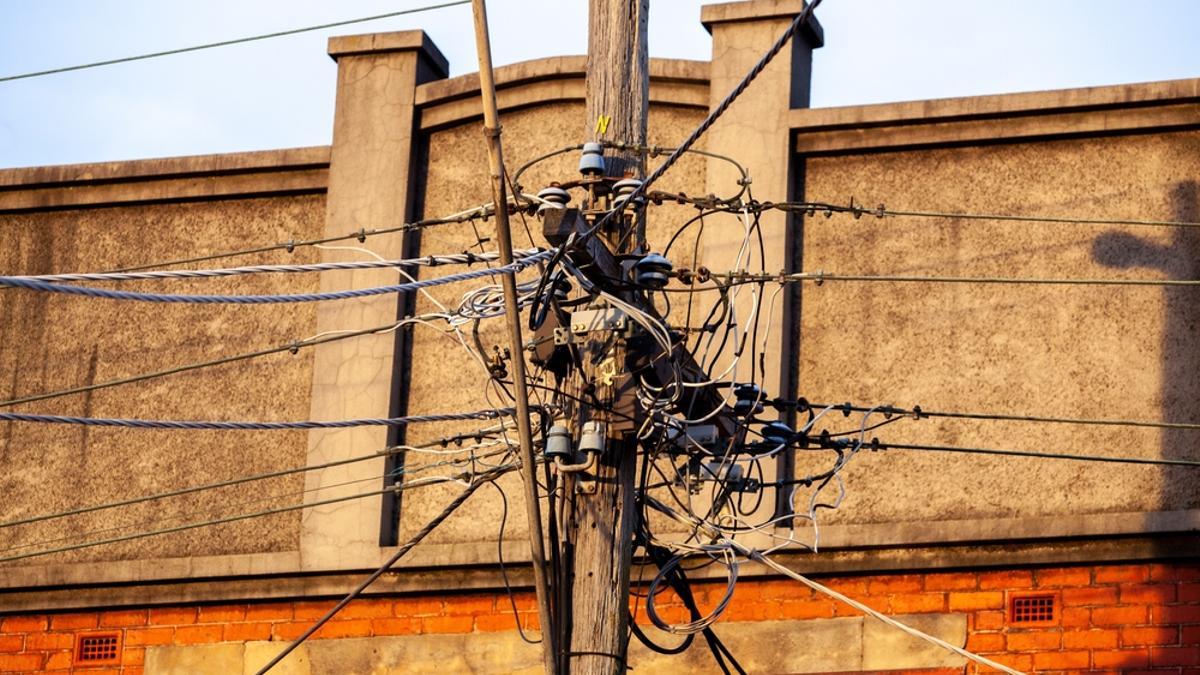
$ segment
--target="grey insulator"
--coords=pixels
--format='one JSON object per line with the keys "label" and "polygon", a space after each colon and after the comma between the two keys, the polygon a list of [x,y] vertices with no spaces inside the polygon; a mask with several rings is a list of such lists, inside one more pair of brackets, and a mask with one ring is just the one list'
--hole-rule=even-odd
{"label": "grey insulator", "polygon": [[599,143],[585,143],[583,147],[579,167],[580,173],[586,176],[591,175],[604,175],[605,165],[603,155],[603,146]]}
{"label": "grey insulator", "polygon": [[634,281],[639,285],[655,289],[662,289],[667,285],[673,266],[669,260],[657,253],[650,253],[636,262],[634,266]]}
{"label": "grey insulator", "polygon": [[537,193],[537,197],[545,201],[539,204],[536,215],[541,216],[547,209],[564,209],[570,200],[570,194],[564,189],[557,187],[547,187]]}
{"label": "grey insulator", "polygon": [[[642,180],[633,178],[626,178],[614,184],[613,191],[616,196],[613,202],[613,207],[617,209],[623,208],[629,199],[629,197],[636,189],[642,185]],[[640,208],[645,205],[645,200],[644,196],[640,196],[634,200],[634,208]]]}
{"label": "grey insulator", "polygon": [[603,424],[597,421],[590,421],[583,424],[579,445],[579,450],[584,453],[600,453],[604,451],[606,444],[606,436]]}
{"label": "grey insulator", "polygon": [[565,426],[557,425],[553,425],[549,430],[546,435],[544,451],[544,456],[549,460],[559,457],[570,460],[573,455],[570,431]]}

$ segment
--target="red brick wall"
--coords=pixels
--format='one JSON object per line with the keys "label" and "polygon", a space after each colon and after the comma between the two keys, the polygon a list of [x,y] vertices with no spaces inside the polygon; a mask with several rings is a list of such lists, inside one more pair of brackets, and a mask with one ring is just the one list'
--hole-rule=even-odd
{"label": "red brick wall", "polygon": [[[1115,565],[825,578],[823,583],[891,615],[954,612],[968,615],[968,649],[1021,670],[1186,673],[1200,674],[1200,563]],[[0,617],[0,672],[76,671],[92,674],[109,673],[140,674],[147,645],[187,645],[250,640],[291,640],[333,605],[332,601],[157,608]],[[315,635],[316,639],[513,630],[517,622],[503,593],[366,599],[355,602]],[[742,581],[723,621],[800,620],[857,615],[855,611],[789,580]],[[1035,627],[1016,627],[1009,622],[1006,607],[1013,592],[1052,593],[1057,600],[1055,620]],[[83,669],[72,661],[78,636],[113,631],[122,637],[120,664]],[[705,583],[694,588],[702,609],[713,606],[723,592],[724,584]],[[516,597],[521,625],[536,627],[537,619],[529,594]],[[656,605],[666,620],[681,621],[686,613],[679,603],[666,598]]]}

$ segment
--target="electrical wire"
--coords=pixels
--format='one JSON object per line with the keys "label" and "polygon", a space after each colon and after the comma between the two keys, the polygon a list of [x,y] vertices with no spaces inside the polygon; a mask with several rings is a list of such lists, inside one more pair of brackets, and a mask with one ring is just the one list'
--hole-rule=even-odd
{"label": "electrical wire", "polygon": [[[84,537],[92,538],[114,532],[126,531],[132,528],[158,527],[170,522],[196,517],[215,518],[230,510],[242,509],[266,503],[277,503],[284,498],[297,497],[304,499],[310,494],[369,483],[378,483],[380,476],[367,477],[321,484],[297,490],[258,495],[252,498],[233,501],[222,500],[219,507],[211,507],[203,511],[189,511],[184,515],[163,516],[101,528],[92,528],[51,538],[42,538],[26,543],[13,545],[0,550],[0,555],[12,553],[19,550],[47,546],[58,542],[77,540]],[[483,461],[497,456],[510,454],[509,447],[498,441],[493,444],[483,444],[463,449],[469,456],[421,464],[408,464],[383,474],[384,479],[408,478],[439,468],[478,464],[489,467],[496,466]],[[465,484],[463,480],[451,476],[421,477],[421,483],[454,482]],[[492,447],[505,446],[479,454],[474,451],[482,447]]]}
{"label": "electrical wire", "polygon": [[484,410],[467,413],[445,413],[386,418],[370,418],[323,421],[283,421],[279,422],[239,421],[154,420],[119,418],[96,418],[5,412],[0,412],[0,421],[8,421],[147,429],[202,430],[278,430],[332,428],[347,428],[365,426],[402,426],[421,423],[489,419],[513,414],[513,408],[499,410]]}
{"label": "electrical wire", "polygon": [[[910,410],[891,406],[879,406],[875,408],[880,414],[910,417],[914,419],[928,418],[968,419],[1002,421],[1015,421],[1062,424],[1108,426],[1119,426],[1170,429],[1200,430],[1200,423],[1164,422],[1145,420],[1065,417],[973,412],[959,412],[927,410],[920,406],[913,406]],[[814,407],[819,408],[827,407],[845,412],[865,412],[871,408],[846,404],[826,404],[790,401],[776,399],[769,404],[779,409]]]}
{"label": "electrical wire", "polygon": [[470,0],[452,0],[452,1],[370,16],[245,37],[150,53],[56,68],[7,76],[0,76],[0,82],[12,81],[144,60],[252,42],[361,23],[424,12],[459,5],[468,4]]}
{"label": "electrical wire", "polygon": [[1023,673],[968,651],[906,625],[862,603],[812,580],[772,560],[758,551],[749,549],[735,542],[729,543],[752,559],[765,565],[778,572],[807,586],[813,590],[846,604],[867,615],[912,636],[930,643],[976,663],[1013,675],[1023,675]]}
{"label": "electrical wire", "polygon": [[[445,482],[445,479],[435,479],[431,481],[416,481],[402,484],[383,489],[272,508],[249,513],[245,513],[153,530],[93,541],[83,542],[56,548],[8,556],[0,557],[1,563],[67,552],[98,546],[175,533],[200,528],[230,523],[299,510],[338,503]],[[514,469],[516,465],[505,467],[505,471]],[[470,477],[470,472],[459,475]]]}
{"label": "electrical wire", "polygon": [[81,507],[64,511],[27,517],[15,520],[0,522],[0,529],[30,524],[43,521],[57,519],[196,493],[234,486],[246,483],[264,480],[313,471],[382,458],[389,455],[452,443],[466,439],[474,439],[479,440],[494,433],[495,426],[473,432],[445,437],[416,446],[392,446],[377,452],[317,464],[250,475],[147,495]]}
{"label": "electrical wire", "polygon": [[743,272],[711,273],[712,277],[727,279],[734,284],[777,282],[781,284],[806,282],[821,285],[826,282],[880,282],[905,283],[960,284],[1095,286],[1189,287],[1200,287],[1200,280],[1104,278],[1064,278],[980,276],[976,277],[959,276],[862,274],[839,274],[820,271],[777,274],[760,274]]}
{"label": "electrical wire", "polygon": [[[414,266],[433,266],[484,263],[498,259],[498,253],[485,252],[478,254],[464,252],[459,254],[432,255],[409,259],[336,262],[245,266],[233,268],[198,270],[168,270],[133,272],[79,273],[35,275],[13,275],[11,279],[51,282],[114,281],[213,278],[265,273],[297,273],[342,270],[354,270]],[[542,252],[537,249],[513,251],[513,256],[519,260]],[[336,248],[323,246],[316,245],[320,248]]]}
{"label": "electrical wire", "polygon": [[547,250],[500,267],[479,269],[428,279],[378,287],[317,293],[258,295],[191,295],[131,292],[91,287],[61,285],[20,277],[0,276],[0,285],[39,291],[97,298],[163,303],[210,304],[271,304],[350,299],[385,294],[401,293],[431,287],[471,280],[487,276],[513,273],[554,256],[554,250]]}
{"label": "electrical wire", "polygon": [[849,213],[857,219],[865,215],[878,218],[893,217],[913,217],[960,220],[1009,221],[1049,224],[1075,224],[1117,226],[1135,226],[1185,228],[1200,228],[1200,222],[1144,219],[1095,218],[1087,217],[955,212],[947,212],[923,210],[890,210],[881,205],[873,209],[854,204],[853,199],[849,205],[844,205],[820,202],[799,202],[765,203],[760,207],[804,213],[811,216],[820,211],[828,217],[833,213]]}
{"label": "electrical wire", "polygon": [[1200,468],[1200,461],[1177,459],[1163,459],[1117,456],[1091,455],[1000,449],[936,445],[902,444],[881,442],[868,444],[867,448],[883,450],[903,450],[975,454],[1067,460],[1107,463],[1137,464],[1159,466],[1174,466],[1194,468]]}
{"label": "electrical wire", "polygon": [[446,507],[394,553],[391,557],[325,614],[315,622],[303,633],[295,639],[258,671],[256,675],[262,675],[270,670],[310,637],[322,626],[331,619],[342,609],[357,597],[446,519],[474,493],[482,485],[493,480],[501,474],[497,473],[488,478],[480,478],[473,481],[451,502]]}

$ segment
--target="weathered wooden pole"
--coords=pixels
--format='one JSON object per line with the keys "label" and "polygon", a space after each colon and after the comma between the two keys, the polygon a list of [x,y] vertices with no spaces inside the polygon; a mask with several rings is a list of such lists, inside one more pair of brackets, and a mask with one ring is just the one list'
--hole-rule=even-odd
{"label": "weathered wooden pole", "polygon": [[[592,675],[624,673],[631,558],[633,545],[634,494],[638,442],[631,431],[611,432],[611,424],[606,450],[591,473],[593,491],[578,491],[573,497],[567,540],[573,541],[571,632],[566,662],[571,673]],[[646,144],[649,82],[647,40],[648,0],[589,0],[589,39],[586,84],[587,100],[586,132],[590,140],[617,142],[638,146]],[[644,177],[644,155],[634,151],[605,150],[607,176]],[[631,217],[623,223],[617,236],[609,237],[610,247],[625,241],[623,249],[613,253],[628,253],[637,241],[628,230],[636,226]],[[617,359],[617,366],[624,368],[623,358]],[[615,354],[624,355],[623,345]]]}
{"label": "weathered wooden pole", "polygon": [[[509,332],[512,367],[524,492],[530,538],[531,561],[542,639],[544,667],[547,675],[554,675],[558,672],[553,625],[549,604],[549,592],[546,576],[544,546],[533,450],[523,344],[521,336],[519,307],[514,273],[501,276],[507,328]],[[488,143],[489,170],[495,208],[498,251],[502,266],[511,264],[513,257],[498,114],[486,11],[484,0],[472,0],[484,118],[484,130]]]}

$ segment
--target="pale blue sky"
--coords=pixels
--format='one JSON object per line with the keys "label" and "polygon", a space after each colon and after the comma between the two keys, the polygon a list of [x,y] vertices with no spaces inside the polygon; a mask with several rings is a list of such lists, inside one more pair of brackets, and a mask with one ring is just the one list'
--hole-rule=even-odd
{"label": "pale blue sky", "polygon": [[[328,144],[331,136],[335,67],[324,51],[328,35],[424,28],[449,59],[453,76],[476,69],[469,5],[378,22],[123,65],[0,84],[0,167],[86,162]],[[826,0],[818,11],[828,42],[814,59],[813,106],[827,106],[1200,77],[1200,0],[1005,0]],[[174,0],[0,0],[0,76],[292,28],[424,5],[428,0]],[[586,0],[492,0],[489,4],[496,64],[586,51]],[[707,60],[711,42],[699,22],[698,0],[653,0],[651,8],[651,56]]]}

